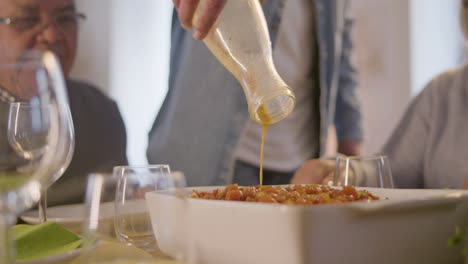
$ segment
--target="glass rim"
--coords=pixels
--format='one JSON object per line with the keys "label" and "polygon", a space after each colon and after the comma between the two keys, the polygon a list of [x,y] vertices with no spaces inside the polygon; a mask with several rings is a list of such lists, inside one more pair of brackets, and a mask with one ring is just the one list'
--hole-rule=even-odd
{"label": "glass rim", "polygon": [[335,159],[338,160],[360,160],[365,161],[383,159],[388,159],[388,156],[386,155],[374,155],[356,156],[351,156],[341,155],[337,155]]}
{"label": "glass rim", "polygon": [[113,168],[114,172],[115,170],[130,169],[144,169],[161,168],[170,168],[170,165],[168,164],[151,164],[147,165],[124,165],[114,166]]}
{"label": "glass rim", "polygon": [[167,172],[170,176],[172,174],[170,166],[167,164],[151,164],[149,165],[126,165],[114,166],[111,173],[113,176],[117,176],[122,174],[141,171],[142,170],[150,170],[148,171],[158,170]]}
{"label": "glass rim", "polygon": [[[288,89],[284,90],[278,90],[272,92],[266,96],[260,97],[255,97],[249,105],[248,103],[249,113],[252,119],[256,122],[263,125],[272,125],[282,120],[291,114],[295,107],[297,102],[295,96],[288,86],[284,86]],[[290,108],[283,108],[284,111],[282,115],[276,115],[272,117],[272,121],[268,124],[264,124],[258,113],[259,110],[262,105],[266,105],[269,101],[270,102],[280,97],[284,97],[290,99],[289,103],[291,103]]]}
{"label": "glass rim", "polygon": [[92,172],[88,173],[88,176],[99,177],[107,177],[112,175],[112,173],[104,172]]}

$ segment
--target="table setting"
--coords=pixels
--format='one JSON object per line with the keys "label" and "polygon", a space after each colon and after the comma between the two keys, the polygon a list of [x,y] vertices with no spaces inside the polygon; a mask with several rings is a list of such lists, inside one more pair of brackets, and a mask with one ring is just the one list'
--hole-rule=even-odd
{"label": "table setting", "polygon": [[[113,174],[91,174],[88,178],[87,197],[82,204],[61,205],[47,209],[46,191],[63,173],[70,163],[75,143],[74,130],[65,83],[58,58],[50,51],[24,50],[20,58],[7,54],[0,54],[0,81],[14,96],[2,95],[0,117],[0,209],[0,263],[8,264],[13,263],[31,264],[38,263],[91,263],[109,263],[114,262],[137,263],[153,263],[157,258],[168,260],[167,256],[159,251],[153,234],[144,196],[146,192],[165,189],[174,190],[185,184],[180,173],[171,173],[168,165],[160,165],[137,167],[116,167]],[[143,245],[138,243],[141,237],[152,243]],[[40,208],[30,210],[35,204]],[[140,232],[145,232],[143,236],[139,236]]]}
{"label": "table setting", "polygon": [[[413,263],[437,263],[441,260],[461,261],[461,246],[448,247],[447,242],[453,237],[456,226],[462,226],[466,221],[468,197],[467,191],[455,190],[406,190],[372,187],[356,187],[356,191],[365,191],[377,196],[380,200],[366,200],[337,204],[312,204],[308,205],[280,204],[226,200],[226,195],[218,200],[195,198],[193,193],[208,194],[231,187],[222,186],[200,187],[177,187],[172,183],[156,181],[158,189],[143,186],[144,191],[137,192],[122,187],[123,182],[131,184],[131,180],[122,178],[122,167],[115,167],[119,175],[92,174],[88,178],[87,196],[84,205],[71,207],[81,212],[81,230],[75,234],[60,225],[60,218],[49,216],[49,220],[58,219],[58,229],[51,228],[57,224],[50,222],[39,224],[37,237],[44,239],[44,232],[51,232],[46,236],[53,240],[60,240],[45,262],[18,262],[23,263],[217,263],[257,263],[265,261],[276,263],[322,263],[338,263],[346,259],[351,263],[378,259],[380,263],[401,263],[409,260]],[[37,240],[28,231],[33,225],[20,232],[30,243]],[[67,244],[73,247],[75,242],[80,243],[79,250],[66,248]],[[148,168],[140,167],[137,172],[144,175]],[[270,187],[287,189],[293,185]],[[359,245],[352,245],[359,236]],[[133,236],[142,233],[152,236]],[[329,255],[338,249],[339,254]],[[54,213],[53,206],[47,212]],[[337,190],[344,187],[329,187]],[[66,237],[71,241],[64,243]],[[123,189],[132,195],[126,195]]]}
{"label": "table setting", "polygon": [[48,211],[48,222],[37,223],[40,219],[38,210],[31,210],[20,218],[29,224],[21,224],[13,227],[17,254],[17,263],[27,264],[40,263],[169,263],[183,263],[170,257],[159,250],[152,227],[148,209],[146,205],[145,193],[157,190],[165,190],[176,195],[176,188],[180,188],[178,184],[184,184],[183,175],[177,172],[171,172],[168,165],[148,165],[150,166],[133,167],[123,166],[115,167],[113,174],[89,174],[85,200],[83,204],[66,205],[51,207]]}
{"label": "table setting", "polygon": [[[321,184],[262,185],[262,169],[260,169],[260,184],[255,186],[205,186],[187,187],[185,177],[191,171],[171,171],[170,163],[138,166],[115,166],[112,173],[92,173],[87,176],[85,197],[83,203],[47,207],[46,189],[61,176],[70,162],[75,140],[64,80],[56,56],[49,52],[31,52],[20,61],[12,62],[8,57],[0,59],[0,78],[6,74],[11,85],[20,93],[20,102],[8,102],[0,113],[0,126],[6,133],[1,133],[0,170],[0,263],[11,264],[67,263],[126,264],[190,264],[325,263],[329,264],[394,263],[468,263],[468,254],[461,253],[468,248],[468,191],[451,189],[430,190],[414,189],[396,189],[387,156],[349,157],[340,155],[327,160],[333,168]],[[244,85],[251,117],[264,127],[263,139],[268,126],[286,117],[295,106],[294,94],[279,77],[272,63],[269,37],[259,2],[255,0],[237,1],[230,1],[215,28],[205,43]],[[249,45],[223,36],[238,27],[236,12],[245,14],[247,25],[255,25],[252,31],[242,28],[242,39],[254,39]],[[238,70],[250,58],[255,58],[254,68],[266,71],[252,72]],[[264,90],[259,84],[266,81],[280,85],[281,89]],[[249,51],[241,50],[242,44],[249,47]],[[38,202],[40,209],[30,209]],[[16,224],[17,217],[24,223]]]}
{"label": "table setting", "polygon": [[[464,243],[456,243],[451,247],[446,245],[459,229],[463,241],[468,215],[468,192],[461,190],[428,190],[394,189],[391,170],[385,156],[349,157],[337,156],[330,185],[239,186],[235,184],[226,186],[186,187],[184,173],[171,171],[169,165],[115,166],[112,174],[95,173],[88,175],[85,199],[82,204],[66,205],[48,208],[46,223],[37,208],[21,215],[21,219],[28,224],[10,226],[13,235],[6,241],[15,252],[15,263],[197,263],[340,263],[345,260],[349,263],[375,262],[384,263],[440,263],[446,261],[456,263],[462,261]],[[39,183],[27,189],[35,191],[34,201],[38,201],[42,190]],[[51,172],[41,167],[48,163],[44,154],[37,172]]]}

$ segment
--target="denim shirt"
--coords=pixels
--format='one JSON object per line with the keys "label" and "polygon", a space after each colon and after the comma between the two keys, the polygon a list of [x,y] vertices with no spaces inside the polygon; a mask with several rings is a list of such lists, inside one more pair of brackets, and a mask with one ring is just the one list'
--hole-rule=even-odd
{"label": "denim shirt", "polygon": [[[173,170],[183,171],[186,175],[189,186],[214,185],[222,185],[229,181],[234,165],[233,153],[243,128],[248,117],[247,104],[242,90],[236,79],[219,63],[202,42],[193,39],[191,33],[184,30],[174,13],[172,26],[171,47],[171,60],[168,93],[150,132],[147,154],[150,163],[168,163]],[[355,71],[350,61],[351,44],[350,33],[352,23],[347,14],[349,4],[347,0],[312,0],[316,6],[317,36],[319,50],[320,122],[320,151],[322,156],[325,151],[329,124],[335,123],[338,139],[362,139],[361,118],[360,107],[355,94]],[[266,0],[263,7],[273,46],[280,25],[284,0]]]}

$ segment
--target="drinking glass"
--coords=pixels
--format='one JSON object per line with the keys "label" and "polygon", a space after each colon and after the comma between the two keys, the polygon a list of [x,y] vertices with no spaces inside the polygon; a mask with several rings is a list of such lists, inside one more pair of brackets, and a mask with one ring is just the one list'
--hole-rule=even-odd
{"label": "drinking glass", "polygon": [[341,155],[336,158],[335,171],[333,181],[333,185],[338,186],[346,186],[348,185],[364,187],[394,188],[394,186],[390,163],[386,156],[345,156]]}
{"label": "drinking glass", "polygon": [[50,176],[51,169],[62,154],[61,147],[64,142],[65,132],[68,128],[69,114],[68,101],[63,78],[59,64],[55,56],[51,52],[23,51],[19,54],[13,55],[0,54],[0,61],[0,263],[13,263],[15,258],[11,235],[8,231],[9,226],[14,225],[17,215],[30,207],[39,200],[41,184],[45,184]]}
{"label": "drinking glass", "polygon": [[150,165],[141,167],[129,166],[125,166],[115,167],[113,171],[114,176],[118,178],[117,188],[115,202],[115,220],[114,224],[117,237],[121,242],[138,247],[152,254],[156,254],[159,252],[152,226],[149,210],[145,198],[147,192],[159,191],[173,189],[175,194],[175,188],[184,187],[184,182],[177,173],[171,174],[169,165]]}
{"label": "drinking glass", "polygon": [[82,229],[82,234],[84,238],[84,248],[93,248],[93,245],[99,241],[111,241],[116,240],[113,221],[115,214],[115,208],[114,204],[118,179],[111,174],[92,173],[94,174],[88,174],[85,197],[85,206],[84,219]]}
{"label": "drinking glass", "polygon": [[144,194],[152,189],[159,190],[165,189],[177,195],[177,186],[184,186],[183,176],[170,174],[169,165],[160,166],[124,167],[116,167],[113,174],[89,174],[87,183],[85,199],[85,218],[83,224],[82,231],[84,242],[85,255],[88,262],[96,261],[96,256],[93,256],[93,250],[97,242],[108,243],[121,241],[126,244],[139,247],[156,257],[165,258],[158,250],[149,218]]}

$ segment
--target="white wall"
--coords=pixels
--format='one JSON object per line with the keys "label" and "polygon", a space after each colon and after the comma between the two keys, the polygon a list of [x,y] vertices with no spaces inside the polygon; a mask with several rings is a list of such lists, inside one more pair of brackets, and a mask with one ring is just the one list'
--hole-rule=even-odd
{"label": "white wall", "polygon": [[354,40],[355,48],[356,64],[360,72],[359,79],[359,94],[363,107],[365,137],[364,152],[368,154],[378,151],[388,138],[413,96],[419,92],[429,80],[439,73],[455,66],[461,61],[462,49],[463,44],[459,27],[458,0],[354,0],[352,5],[355,22]]}
{"label": "white wall", "polygon": [[365,136],[364,153],[369,154],[377,152],[388,137],[410,100],[410,60],[408,0],[354,0],[352,9],[355,20],[354,40],[356,65],[359,70],[359,83],[358,92],[362,103],[364,132]]}
{"label": "white wall", "polygon": [[108,94],[111,88],[110,83],[109,58],[110,30],[110,0],[77,0],[76,3],[78,11],[84,12],[87,16],[87,20],[80,24],[78,52],[76,60],[71,76],[78,79],[90,81]]}
{"label": "white wall", "polygon": [[172,14],[172,0],[76,0],[77,8],[88,15],[87,21],[81,24],[78,55],[72,74],[73,77],[93,83],[117,101],[126,125],[128,139],[127,144],[127,155],[131,164],[147,164],[146,155],[147,135],[167,90],[167,84],[169,57],[169,50],[170,22]]}
{"label": "white wall", "polygon": [[147,135],[163,100],[167,89],[169,54],[170,21],[172,16],[171,1],[167,0],[137,0],[138,4],[132,0],[113,0],[112,12],[111,57],[110,69],[111,75],[112,96],[117,99],[127,127],[128,143],[128,154],[129,162],[133,164],[146,164]]}
{"label": "white wall", "polygon": [[460,0],[410,0],[411,44],[411,91],[413,95],[418,93],[434,76],[455,66],[461,61],[463,45],[462,36],[460,29],[459,16],[459,8]]}

